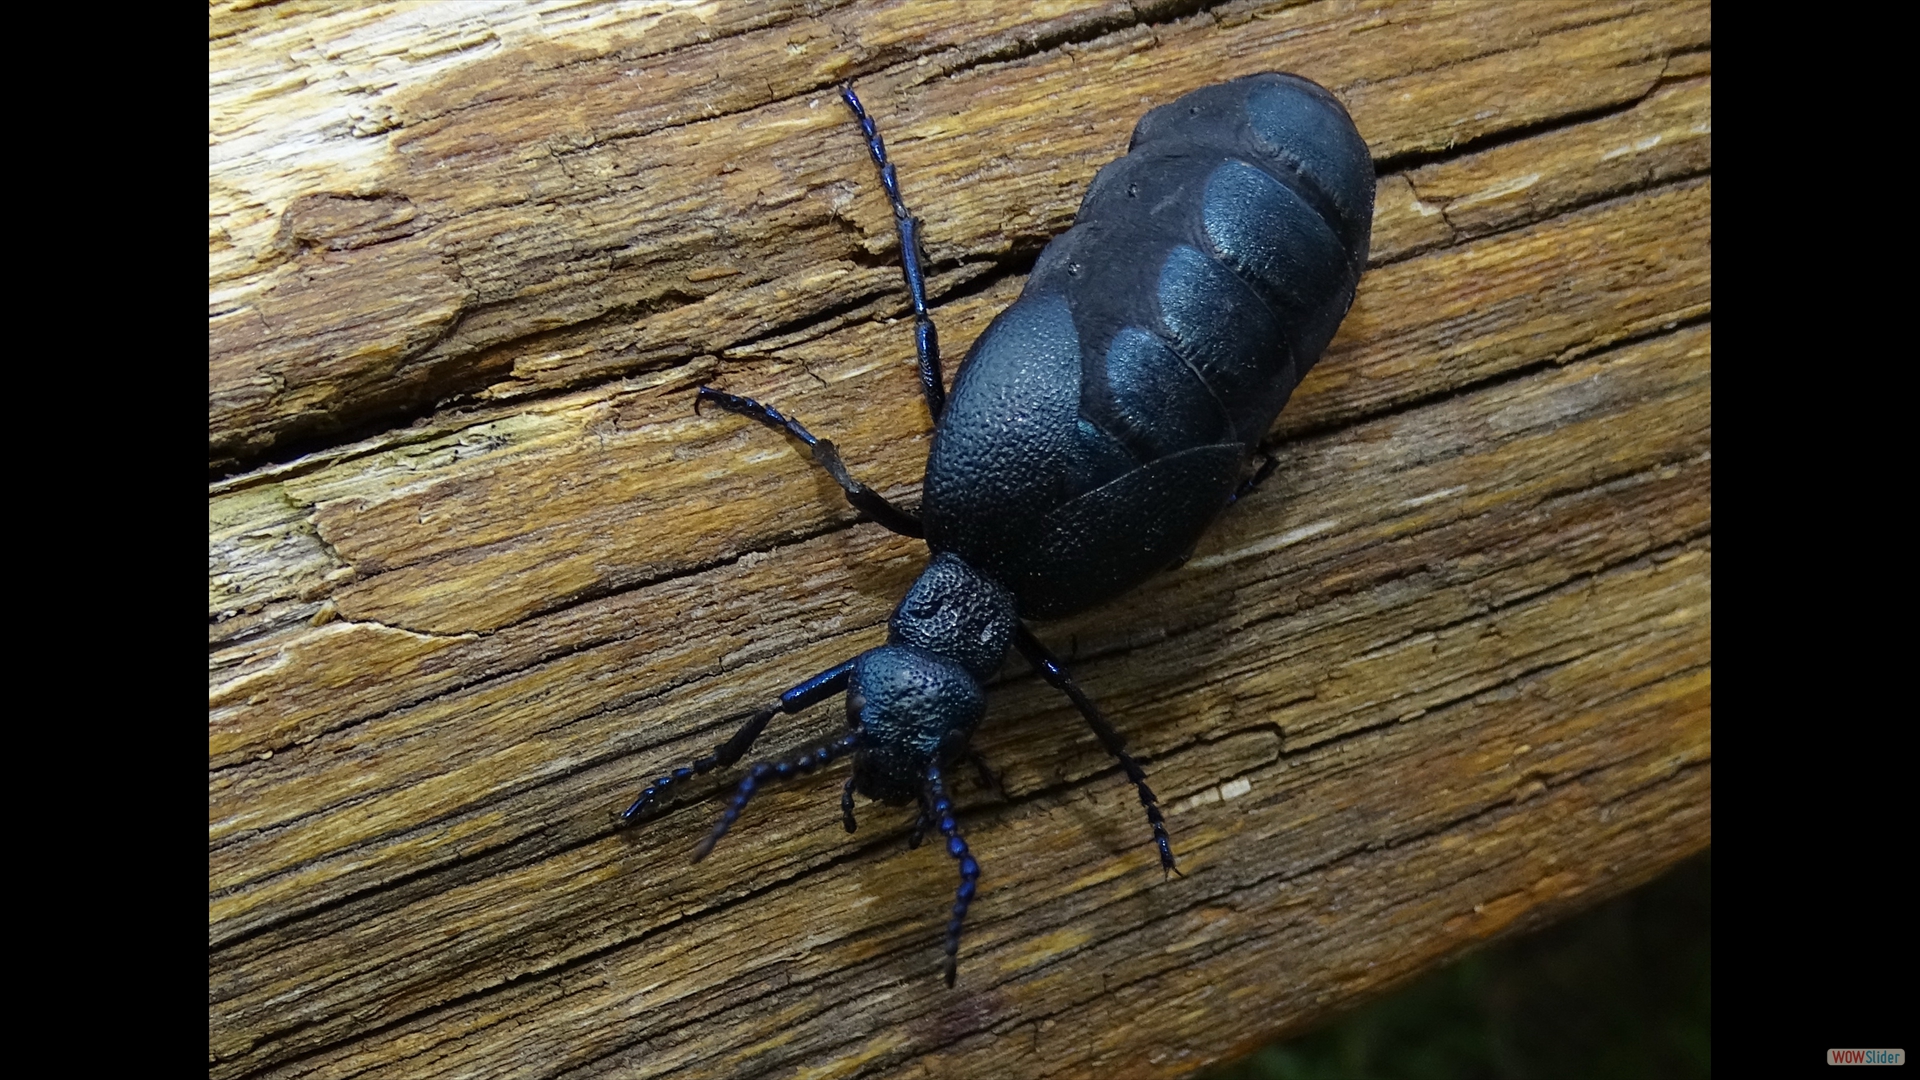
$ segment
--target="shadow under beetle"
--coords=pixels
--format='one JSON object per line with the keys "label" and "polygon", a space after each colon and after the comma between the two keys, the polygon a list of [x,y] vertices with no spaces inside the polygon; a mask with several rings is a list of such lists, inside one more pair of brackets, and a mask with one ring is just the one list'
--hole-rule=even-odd
{"label": "shadow under beetle", "polygon": [[979,868],[956,824],[945,772],[964,759],[985,705],[983,686],[1012,646],[1072,701],[1136,787],[1165,872],[1176,872],[1164,821],[1143,772],[1114,728],[1021,620],[1061,617],[1107,601],[1186,557],[1216,514],[1272,471],[1272,458],[1242,483],[1260,440],[1348,311],[1368,253],[1374,186],[1371,156],[1342,105],[1326,90],[1301,77],[1268,72],[1201,89],[1147,113],[1136,126],[1127,153],[1098,172],[1070,228],[1042,251],[1022,293],[976,340],[947,396],[921,262],[919,223],[906,209],[880,136],[849,84],[840,93],[861,128],[893,210],[914,318],[919,377],[935,426],[918,514],[895,506],[850,476],[833,445],[769,405],[702,386],[696,398],[798,437],[864,514],[894,532],[925,539],[934,557],[890,617],[888,643],[794,685],[712,753],[651,782],[620,818],[629,823],[691,777],[738,762],[777,713],[792,714],[845,690],[850,731],[791,760],[753,765],[694,859],[706,856],[763,784],[811,772],[851,752],[854,768],[840,799],[845,829],[854,831],[853,792],[884,803],[920,805],[912,842],[937,827],[961,875],[945,938],[945,982],[953,986],[962,921],[976,892]]}

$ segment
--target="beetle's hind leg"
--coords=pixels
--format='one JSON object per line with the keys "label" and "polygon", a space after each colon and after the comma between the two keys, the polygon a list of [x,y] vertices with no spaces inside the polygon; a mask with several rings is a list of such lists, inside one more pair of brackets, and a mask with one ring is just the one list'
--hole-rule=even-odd
{"label": "beetle's hind leg", "polygon": [[1123,738],[1066,672],[1056,657],[1042,645],[1023,623],[1016,630],[1015,645],[1045,680],[1068,696],[1083,715],[1106,750],[1118,760],[1127,776],[1135,785],[1151,828],[1165,874],[1179,874],[1170,849],[1170,840],[1156,798],[1148,785],[1144,771],[1125,749]]}
{"label": "beetle's hind leg", "polygon": [[927,305],[920,241],[920,221],[909,212],[900,193],[895,168],[889,160],[876,124],[866,113],[851,84],[841,86],[841,96],[860,126],[890,202],[899,238],[903,275],[910,296],[915,322],[915,339],[920,381],[930,415],[936,422],[944,411],[945,395],[937,333]]}
{"label": "beetle's hind leg", "polygon": [[753,419],[771,428],[792,435],[808,447],[812,457],[842,488],[850,504],[887,529],[914,538],[924,538],[924,529],[920,520],[914,513],[898,507],[850,475],[831,440],[819,438],[811,434],[798,420],[756,400],[701,386],[696,396],[696,412],[701,402],[711,403],[726,411]]}
{"label": "beetle's hind leg", "polygon": [[1262,461],[1261,465],[1243,482],[1229,499],[1228,504],[1232,505],[1251,493],[1272,475],[1278,464],[1278,457],[1268,451],[1259,451]]}
{"label": "beetle's hind leg", "polygon": [[778,702],[751,715],[744,725],[712,753],[653,781],[618,818],[619,825],[630,824],[641,816],[676,785],[684,783],[697,775],[734,764],[750,749],[772,717],[779,713],[793,714],[845,690],[854,666],[850,661],[820,673],[783,692]]}

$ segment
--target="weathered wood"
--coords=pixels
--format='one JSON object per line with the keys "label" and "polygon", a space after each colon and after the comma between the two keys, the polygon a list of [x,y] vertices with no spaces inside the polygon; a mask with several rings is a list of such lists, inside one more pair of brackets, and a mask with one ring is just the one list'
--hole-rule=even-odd
{"label": "weathered wood", "polygon": [[[1180,1075],[1360,1000],[1507,928],[1534,925],[1644,880],[1710,838],[1710,32],[1704,4],[1216,5],[777,4],[217,9],[212,20],[210,495],[210,1063],[212,1074]],[[904,851],[908,817],[872,806],[846,837],[830,778],[765,793],[712,859],[685,859],[718,808],[720,775],[641,830],[614,832],[609,819],[644,779],[711,749],[743,714],[797,679],[883,641],[885,619],[926,550],[861,522],[792,445],[727,415],[692,416],[689,389],[708,380],[773,401],[834,439],[860,477],[911,503],[927,447],[886,206],[831,87],[857,75],[927,228],[950,369],[1148,106],[1209,82],[1267,68],[1302,71],[1347,100],[1381,170],[1372,264],[1349,320],[1274,429],[1278,473],[1224,516],[1189,563],[1103,611],[1041,628],[1125,733],[1160,793],[1186,877],[1162,882],[1131,790],[1068,705],[1011,661],[977,744],[1002,772],[1007,794],[958,793],[983,874],[953,992],[936,975],[953,870],[940,850]],[[759,750],[772,757],[841,726],[838,705],[774,725]]]}

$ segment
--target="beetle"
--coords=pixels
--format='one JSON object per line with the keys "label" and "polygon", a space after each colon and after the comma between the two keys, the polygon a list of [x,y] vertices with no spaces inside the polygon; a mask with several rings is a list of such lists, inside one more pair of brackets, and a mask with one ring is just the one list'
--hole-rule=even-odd
{"label": "beetle", "polygon": [[1148,112],[1137,124],[1125,155],[1098,171],[1069,229],[1044,247],[1021,294],[974,342],[948,396],[926,296],[918,220],[908,212],[879,132],[849,83],[839,92],[860,128],[892,208],[913,315],[919,382],[935,424],[918,513],[896,506],[851,476],[834,445],[768,404],[703,386],[695,398],[797,437],[863,514],[890,530],[925,540],[933,557],[889,618],[887,643],[802,681],[756,712],[717,750],[648,784],[619,818],[632,823],[693,777],[738,762],[776,714],[791,714],[845,691],[849,731],[789,760],[752,765],[693,859],[705,858],[761,786],[854,758],[840,798],[844,829],[854,831],[853,796],[920,808],[910,845],[937,827],[961,876],[945,935],[945,984],[954,986],[962,923],[977,889],[979,866],[957,826],[946,773],[971,756],[968,743],[986,709],[983,686],[1012,647],[1072,702],[1136,788],[1165,874],[1177,873],[1166,825],[1144,773],[1112,725],[1023,621],[1067,616],[1107,601],[1185,558],[1216,515],[1273,470],[1271,456],[1245,481],[1260,440],[1350,308],[1368,251],[1375,180],[1370,154],[1344,107],[1325,88],[1295,74],[1265,73],[1202,88]]}

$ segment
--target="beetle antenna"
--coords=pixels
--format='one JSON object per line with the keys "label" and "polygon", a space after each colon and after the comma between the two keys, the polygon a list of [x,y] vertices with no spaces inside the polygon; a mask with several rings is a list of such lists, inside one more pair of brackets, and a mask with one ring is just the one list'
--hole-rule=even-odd
{"label": "beetle antenna", "polygon": [[692,859],[695,864],[704,859],[730,828],[760,785],[770,780],[782,780],[812,772],[859,746],[864,730],[856,728],[842,737],[803,753],[791,760],[756,764],[742,780],[728,807],[715,827],[696,847]]}
{"label": "beetle antenna", "polygon": [[946,933],[945,950],[946,954],[945,981],[949,989],[955,985],[957,970],[957,954],[962,925],[969,906],[976,893],[979,867],[958,830],[938,765],[928,766],[927,785],[931,800],[931,811],[942,834],[946,837],[948,853],[958,862],[961,878]]}
{"label": "beetle antenna", "polygon": [[737,762],[752,746],[773,716],[780,713],[795,714],[826,698],[844,691],[854,666],[852,660],[819,673],[783,692],[776,703],[754,713],[736,733],[712,753],[653,781],[616,820],[618,825],[624,826],[637,820],[655,806],[659,799],[677,786],[683,785],[693,777]]}
{"label": "beetle antenna", "polygon": [[714,752],[655,780],[641,791],[632,804],[618,816],[617,823],[623,825],[633,822],[654,806],[657,801],[676,785],[683,784],[695,776],[737,761],[760,735],[767,724],[780,710],[778,705],[754,712],[735,735]]}

